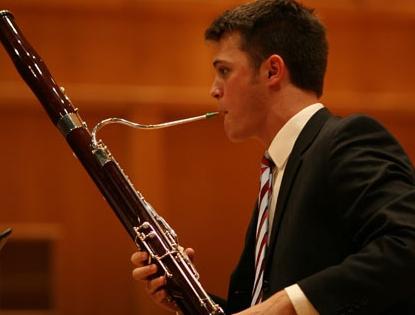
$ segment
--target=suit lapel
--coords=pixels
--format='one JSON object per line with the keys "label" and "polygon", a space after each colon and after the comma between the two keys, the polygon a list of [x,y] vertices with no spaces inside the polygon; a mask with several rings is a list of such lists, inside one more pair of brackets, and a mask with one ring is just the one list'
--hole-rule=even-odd
{"label": "suit lapel", "polygon": [[268,279],[269,267],[271,264],[269,253],[273,253],[275,246],[280,226],[288,198],[291,194],[292,185],[301,166],[303,153],[310,146],[325,123],[331,115],[329,111],[325,108],[323,108],[316,113],[307,123],[301,132],[288,159],[281,184],[274,216],[270,241],[269,244],[269,249],[266,254],[267,254],[264,279]]}

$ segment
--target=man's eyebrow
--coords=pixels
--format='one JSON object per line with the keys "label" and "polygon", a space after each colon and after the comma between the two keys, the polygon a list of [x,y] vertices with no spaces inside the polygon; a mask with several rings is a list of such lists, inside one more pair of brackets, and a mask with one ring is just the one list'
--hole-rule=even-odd
{"label": "man's eyebrow", "polygon": [[219,65],[217,64],[225,63],[225,61],[221,59],[215,59],[212,64],[214,68],[215,66],[215,68]]}

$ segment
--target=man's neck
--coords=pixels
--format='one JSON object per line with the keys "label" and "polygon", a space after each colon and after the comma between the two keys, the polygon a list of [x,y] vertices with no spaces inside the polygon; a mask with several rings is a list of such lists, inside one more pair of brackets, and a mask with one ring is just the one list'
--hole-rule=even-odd
{"label": "man's neck", "polygon": [[267,120],[262,133],[259,137],[259,139],[265,147],[268,147],[279,130],[296,114],[308,106],[319,102],[319,100],[314,93],[304,91],[297,88],[293,88],[286,91],[286,93],[279,93],[275,98],[270,107],[269,113],[267,116]]}

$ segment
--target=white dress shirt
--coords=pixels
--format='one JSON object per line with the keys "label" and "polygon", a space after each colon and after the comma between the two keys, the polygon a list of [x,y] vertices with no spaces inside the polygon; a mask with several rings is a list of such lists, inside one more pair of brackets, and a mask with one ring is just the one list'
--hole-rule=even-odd
{"label": "white dress shirt", "polygon": [[[316,103],[305,108],[292,117],[279,131],[274,138],[268,150],[268,153],[275,165],[273,176],[273,188],[271,200],[271,205],[269,215],[269,229],[268,234],[271,235],[272,224],[274,216],[279,192],[285,168],[290,154],[299,135],[306,124],[317,111],[324,107],[321,103]],[[307,298],[301,289],[297,284],[293,284],[285,289],[298,315],[319,315],[317,311]]]}

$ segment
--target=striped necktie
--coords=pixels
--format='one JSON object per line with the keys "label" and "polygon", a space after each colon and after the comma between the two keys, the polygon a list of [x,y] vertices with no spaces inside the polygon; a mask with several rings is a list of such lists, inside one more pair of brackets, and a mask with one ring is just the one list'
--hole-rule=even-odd
{"label": "striped necktie", "polygon": [[274,164],[266,152],[262,160],[261,169],[260,190],[258,200],[258,210],[259,208],[258,221],[256,231],[255,263],[255,279],[253,288],[251,305],[255,305],[261,302],[262,298],[262,290],[265,259],[265,254],[268,244],[268,226],[269,222],[268,218],[269,214],[269,206],[272,193],[272,169]]}

